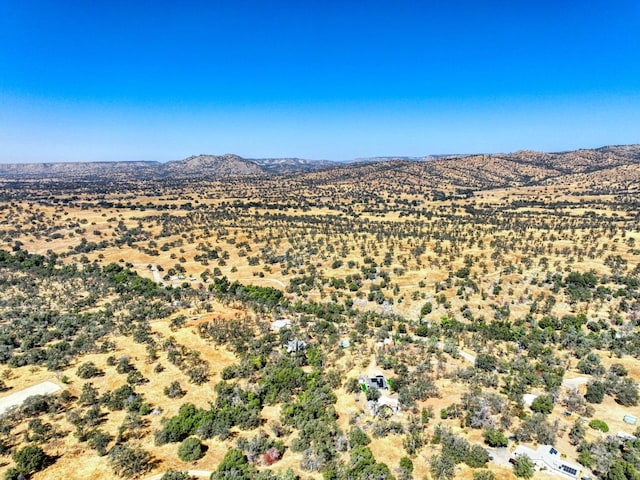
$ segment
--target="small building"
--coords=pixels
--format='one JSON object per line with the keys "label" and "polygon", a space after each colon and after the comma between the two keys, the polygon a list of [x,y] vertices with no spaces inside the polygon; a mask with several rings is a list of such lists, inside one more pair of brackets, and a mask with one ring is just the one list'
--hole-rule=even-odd
{"label": "small building", "polygon": [[637,417],[633,415],[629,414],[628,414],[623,417],[623,421],[628,424],[635,425],[637,424]]}
{"label": "small building", "polygon": [[387,418],[398,412],[399,408],[399,400],[395,398],[389,397],[382,394],[377,400],[373,400],[368,402],[368,407],[370,412],[372,416],[376,416],[384,418]]}
{"label": "small building", "polygon": [[287,353],[295,353],[306,349],[307,347],[307,343],[301,340],[295,339],[291,340],[287,343],[286,348]]}
{"label": "small building", "polygon": [[278,332],[282,329],[285,328],[290,328],[292,324],[290,320],[285,318],[281,318],[283,319],[278,319],[272,322],[271,326],[271,330]]}
{"label": "small building", "polygon": [[367,388],[375,388],[379,390],[389,390],[388,382],[382,374],[378,374],[372,377],[360,377],[359,382]]}
{"label": "small building", "polygon": [[395,413],[399,410],[399,400],[397,399],[383,395],[377,400],[378,408],[387,407],[392,411]]}
{"label": "small building", "polygon": [[565,460],[555,447],[548,445],[541,445],[535,450],[529,448],[518,444],[511,456],[511,460],[515,460],[519,456],[526,455],[530,458],[537,468],[549,471],[563,476],[570,479],[577,479],[581,468],[579,464],[574,464]]}

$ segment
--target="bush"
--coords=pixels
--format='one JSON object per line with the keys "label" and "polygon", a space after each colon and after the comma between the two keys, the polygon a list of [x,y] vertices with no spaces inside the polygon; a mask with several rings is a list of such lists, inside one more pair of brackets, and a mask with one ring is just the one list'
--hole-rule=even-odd
{"label": "bush", "polygon": [[372,442],[368,436],[363,430],[356,426],[351,428],[348,436],[350,448],[355,448],[365,446]]}
{"label": "bush", "polygon": [[45,467],[49,459],[41,447],[33,444],[21,448],[14,453],[12,457],[16,464],[19,471],[27,474],[39,471]]}
{"label": "bush", "polygon": [[533,400],[531,407],[530,407],[532,411],[541,413],[545,414],[549,414],[553,409],[553,398],[549,395],[540,395]]}
{"label": "bush", "polygon": [[223,480],[232,478],[236,480],[252,480],[255,470],[253,466],[249,464],[246,456],[238,449],[233,448],[228,451],[215,472],[210,476],[211,480]]}
{"label": "bush", "polygon": [[412,460],[408,457],[402,457],[399,464],[400,468],[409,473],[413,472],[414,466]]}
{"label": "bush", "polygon": [[162,480],[191,480],[192,477],[185,471],[181,471],[169,470],[159,479]]}
{"label": "bush", "polygon": [[495,480],[495,476],[494,473],[488,470],[482,470],[474,472],[473,476],[473,480]]}
{"label": "bush", "polygon": [[518,477],[525,478],[527,479],[533,477],[534,473],[534,464],[528,455],[520,455],[516,457],[513,466],[514,474]]}
{"label": "bush", "polygon": [[488,429],[484,434],[484,439],[485,443],[491,447],[506,447],[508,444],[508,440],[505,435],[501,432],[493,429]]}
{"label": "bush", "polygon": [[587,389],[585,395],[585,399],[590,403],[595,403],[597,404],[602,403],[605,393],[605,386],[602,382],[598,381],[594,381],[587,384]]}
{"label": "bush", "polygon": [[599,430],[605,433],[609,431],[609,428],[605,421],[594,419],[589,422],[589,426],[594,429]]}
{"label": "bush", "polygon": [[164,388],[164,393],[167,397],[172,398],[179,398],[185,395],[186,391],[182,389],[181,384],[177,381],[173,381],[170,385]]}
{"label": "bush", "polygon": [[639,399],[638,387],[635,381],[629,378],[626,378],[618,385],[615,398],[616,402],[624,406],[634,406],[638,405]]}
{"label": "bush", "polygon": [[498,364],[498,359],[490,354],[484,354],[482,353],[477,355],[475,362],[475,367],[487,371],[491,371],[495,370]]}
{"label": "bush", "polygon": [[108,434],[99,430],[95,430],[89,437],[89,445],[97,451],[100,456],[106,455],[107,451],[107,447],[111,439],[111,435]]}
{"label": "bush", "polygon": [[195,461],[201,458],[204,454],[203,450],[203,446],[200,441],[197,437],[189,437],[183,441],[180,445],[178,449],[178,456],[181,460],[186,462],[191,461]]}
{"label": "bush", "polygon": [[78,367],[76,373],[78,377],[84,379],[88,379],[96,376],[100,374],[100,371],[93,362],[85,362]]}
{"label": "bush", "polygon": [[149,453],[137,447],[131,447],[127,445],[116,445],[109,454],[110,463],[115,473],[119,476],[129,478],[134,477],[141,473],[147,472],[151,466],[151,457]]}

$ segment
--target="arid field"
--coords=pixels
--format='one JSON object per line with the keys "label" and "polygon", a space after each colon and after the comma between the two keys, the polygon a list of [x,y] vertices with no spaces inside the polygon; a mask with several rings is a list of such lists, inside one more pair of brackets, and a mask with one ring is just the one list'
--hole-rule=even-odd
{"label": "arid field", "polygon": [[[282,479],[509,479],[532,474],[536,478],[636,478],[640,469],[640,442],[628,416],[637,417],[640,370],[640,162],[592,157],[588,152],[563,160],[562,168],[525,151],[521,160],[480,156],[422,164],[414,162],[385,162],[305,173],[203,179],[106,181],[21,178],[0,182],[0,399],[42,381],[54,381],[62,390],[50,396],[32,397],[0,418],[0,470],[7,478],[60,479],[148,478],[169,471],[206,471],[225,479],[224,468],[235,469],[247,478]],[[563,461],[580,468],[574,477],[507,461],[517,446],[554,445]],[[388,388],[377,388],[369,382],[381,374]]]}

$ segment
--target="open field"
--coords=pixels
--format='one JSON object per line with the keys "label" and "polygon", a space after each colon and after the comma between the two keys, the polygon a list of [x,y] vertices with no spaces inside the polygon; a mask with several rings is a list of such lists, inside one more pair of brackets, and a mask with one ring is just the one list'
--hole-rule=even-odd
{"label": "open field", "polygon": [[[614,437],[617,433],[636,434],[636,427],[622,421],[626,414],[638,415],[637,381],[640,377],[640,206],[633,182],[610,182],[611,176],[582,172],[529,184],[500,186],[491,171],[463,192],[452,176],[452,164],[437,189],[410,172],[418,166],[391,163],[387,170],[369,165],[355,172],[315,172],[301,176],[199,181],[71,184],[22,181],[3,184],[0,213],[0,319],[1,402],[31,384],[55,377],[65,390],[51,397],[31,399],[17,412],[1,420],[0,469],[4,474],[16,465],[12,453],[29,444],[38,445],[49,457],[31,476],[36,479],[79,478],[158,477],[168,469],[214,471],[232,447],[240,448],[251,461],[251,478],[360,478],[362,472],[405,478],[472,478],[479,470],[490,469],[497,478],[515,478],[511,466],[483,458],[487,432],[502,432],[510,450],[517,444],[554,444],[571,463],[583,462],[583,473],[605,479],[612,468],[627,468],[640,445]],[[381,408],[374,417],[366,403],[378,394],[358,386],[358,378],[379,374],[392,383],[383,393],[400,402],[398,413]],[[147,453],[136,472],[117,467],[122,446]],[[196,435],[204,446],[202,457],[191,461],[178,458],[179,444]],[[272,446],[283,457],[269,466],[264,454]],[[608,435],[587,425],[593,418],[607,423]],[[521,401],[525,393],[540,396],[530,408]],[[305,346],[289,354],[285,349],[292,340]],[[272,325],[276,318],[291,323],[277,332]],[[394,173],[408,181],[392,182]]]}

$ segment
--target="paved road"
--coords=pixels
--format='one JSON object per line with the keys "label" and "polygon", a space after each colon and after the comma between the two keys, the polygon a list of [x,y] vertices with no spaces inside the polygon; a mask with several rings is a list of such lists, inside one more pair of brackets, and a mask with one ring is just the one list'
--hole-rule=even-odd
{"label": "paved road", "polygon": [[12,407],[21,405],[28,397],[36,395],[42,395],[51,394],[61,390],[61,387],[57,384],[51,381],[47,381],[31,386],[11,394],[5,397],[0,398],[0,416]]}

